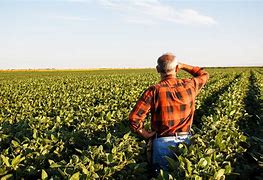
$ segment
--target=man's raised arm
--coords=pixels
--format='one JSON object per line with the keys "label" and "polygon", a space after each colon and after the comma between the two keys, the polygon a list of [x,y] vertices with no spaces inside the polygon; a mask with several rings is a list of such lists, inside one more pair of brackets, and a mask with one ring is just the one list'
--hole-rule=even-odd
{"label": "man's raised arm", "polygon": [[206,71],[202,68],[195,66],[193,66],[185,64],[179,63],[178,68],[183,70],[193,75],[194,76],[193,80],[196,91],[198,93],[203,86],[205,85],[209,78],[209,75],[207,71]]}

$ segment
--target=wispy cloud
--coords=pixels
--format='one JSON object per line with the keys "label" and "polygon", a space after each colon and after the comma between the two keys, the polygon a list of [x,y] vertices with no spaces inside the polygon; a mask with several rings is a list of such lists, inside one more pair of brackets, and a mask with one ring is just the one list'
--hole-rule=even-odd
{"label": "wispy cloud", "polygon": [[65,0],[68,2],[82,2],[80,3],[84,2],[82,3],[91,2],[93,0]]}
{"label": "wispy cloud", "polygon": [[74,21],[93,21],[94,19],[93,18],[89,18],[77,16],[52,16],[52,18],[61,20]]}
{"label": "wispy cloud", "polygon": [[204,25],[213,24],[217,24],[216,20],[210,16],[204,15],[195,10],[191,9],[177,9],[170,4],[166,4],[158,0],[142,0],[138,1],[132,0],[99,0],[95,1],[105,8],[111,9],[115,11],[119,11],[123,13],[123,17],[124,17],[126,21],[136,23],[142,23],[151,24],[158,23],[163,21],[170,22],[185,24],[206,24]]}
{"label": "wispy cloud", "polygon": [[153,25],[157,24],[157,22],[149,19],[144,19],[134,18],[130,17],[132,18],[127,18],[126,21],[130,23],[140,24],[147,25]]}

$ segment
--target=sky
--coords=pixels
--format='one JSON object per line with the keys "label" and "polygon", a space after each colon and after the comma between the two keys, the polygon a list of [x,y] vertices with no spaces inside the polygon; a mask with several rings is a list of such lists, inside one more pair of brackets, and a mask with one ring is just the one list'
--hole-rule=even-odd
{"label": "sky", "polygon": [[179,62],[199,66],[263,66],[263,0],[234,0],[230,1],[222,0],[206,0],[202,1],[178,0],[0,0],[0,69],[70,68],[134,68],[155,67],[158,57],[167,52],[171,52],[175,54]]}

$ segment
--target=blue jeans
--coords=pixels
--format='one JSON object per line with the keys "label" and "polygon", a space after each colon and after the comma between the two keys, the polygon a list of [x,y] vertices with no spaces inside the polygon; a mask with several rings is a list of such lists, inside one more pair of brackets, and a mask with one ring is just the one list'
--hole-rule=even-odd
{"label": "blue jeans", "polygon": [[165,158],[165,156],[172,157],[173,157],[173,152],[167,147],[172,146],[177,146],[181,143],[184,142],[188,144],[190,143],[190,135],[185,135],[181,136],[174,136],[155,138],[153,141],[152,163],[154,167],[158,169],[161,168],[164,170],[168,170],[168,162]]}

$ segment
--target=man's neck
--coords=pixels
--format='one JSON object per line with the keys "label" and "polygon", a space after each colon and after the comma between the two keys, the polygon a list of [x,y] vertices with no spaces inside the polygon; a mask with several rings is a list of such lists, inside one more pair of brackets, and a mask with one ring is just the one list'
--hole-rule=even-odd
{"label": "man's neck", "polygon": [[166,74],[162,73],[160,74],[161,76],[161,80],[163,80],[167,78],[167,77],[171,77],[176,78],[176,73],[170,73]]}

